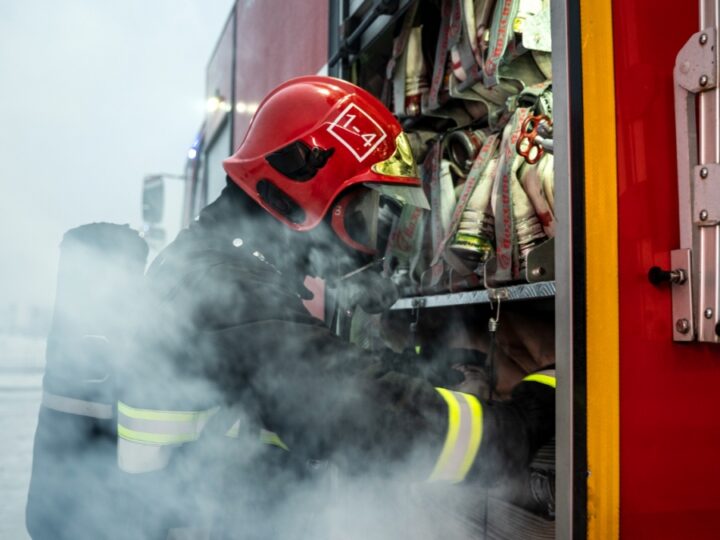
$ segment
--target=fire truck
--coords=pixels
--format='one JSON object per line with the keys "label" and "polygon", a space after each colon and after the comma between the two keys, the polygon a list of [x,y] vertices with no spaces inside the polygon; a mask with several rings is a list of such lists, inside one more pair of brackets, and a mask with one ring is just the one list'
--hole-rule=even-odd
{"label": "fire truck", "polygon": [[[720,9],[717,2],[551,0],[238,0],[228,18],[207,67],[207,116],[186,156],[181,224],[187,225],[226,185],[222,162],[239,144],[260,101],[269,90],[291,77],[318,73],[349,79],[382,98],[417,141],[432,207],[424,225],[424,268],[404,269],[419,276],[390,310],[413,321],[444,318],[450,313],[497,309],[498,302],[554,316],[557,384],[554,533],[557,538],[703,539],[719,537],[715,517],[720,510],[720,423],[713,397],[720,387],[720,139],[717,32]],[[524,182],[526,198],[511,185],[495,179],[490,233],[461,238],[457,226],[473,189],[468,169],[492,138],[502,147],[503,130],[515,121],[518,139],[504,145],[530,172],[535,163],[548,163],[538,204]],[[521,241],[519,205],[526,204],[534,230],[516,250],[502,243]],[[552,212],[552,231],[539,214],[544,202]],[[426,156],[436,151],[441,163],[436,175]]]}

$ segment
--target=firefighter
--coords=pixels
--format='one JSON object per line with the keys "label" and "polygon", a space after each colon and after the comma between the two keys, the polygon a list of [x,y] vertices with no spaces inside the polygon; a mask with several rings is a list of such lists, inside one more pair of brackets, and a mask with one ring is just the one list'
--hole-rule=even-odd
{"label": "firefighter", "polygon": [[295,536],[317,537],[317,532],[300,533],[297,524],[280,523],[277,512],[299,507],[306,518],[311,504],[298,487],[317,480],[310,471],[328,460],[350,476],[373,471],[402,471],[410,480],[452,484],[475,478],[493,479],[503,472],[528,466],[531,455],[554,435],[554,370],[546,370],[526,376],[507,401],[489,404],[471,394],[453,391],[414,376],[405,356],[371,354],[341,340],[306,309],[302,301],[312,296],[302,283],[307,274],[333,281],[370,262],[382,249],[389,233],[377,207],[383,200],[390,209],[406,204],[427,206],[406,135],[395,118],[369,93],[347,82],[319,75],[293,79],[277,87],[262,101],[237,152],[223,163],[229,180],[222,194],[156,259],[147,272],[148,304],[122,383],[118,412],[118,464],[127,475],[126,507],[117,509],[131,518],[124,526],[130,537],[198,537],[259,538]]}

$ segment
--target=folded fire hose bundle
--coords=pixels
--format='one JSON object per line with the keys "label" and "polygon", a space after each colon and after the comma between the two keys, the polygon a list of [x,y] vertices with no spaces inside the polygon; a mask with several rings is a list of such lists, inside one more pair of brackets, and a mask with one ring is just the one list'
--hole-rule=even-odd
{"label": "folded fire hose bundle", "polygon": [[[405,124],[431,201],[431,212],[408,209],[396,223],[393,242],[387,247],[385,272],[412,293],[442,292],[553,278],[551,274],[528,268],[528,256],[535,248],[554,238],[554,207],[550,17],[550,0],[441,0],[437,3],[414,1],[398,26],[386,70],[383,99]],[[439,29],[431,23],[439,17]]]}
{"label": "folded fire hose bundle", "polygon": [[[394,223],[382,260],[384,277],[395,284],[401,297],[418,296],[554,279],[553,260],[555,225],[553,161],[553,107],[550,12],[550,0],[415,0],[395,25],[392,43],[379,39],[373,54],[388,57],[380,92],[374,63],[366,74],[361,65],[371,54],[363,55],[353,71],[355,82],[376,92],[402,122],[420,171],[430,211],[406,205]],[[554,538],[554,495],[555,458],[554,443],[538,452],[526,472],[491,489],[476,485],[453,485],[446,491],[420,486],[412,498],[410,514],[428,517],[422,526],[412,527],[417,537],[470,538]],[[350,340],[368,349],[380,349],[384,345],[416,357],[413,361],[442,376],[444,384],[454,384],[444,363],[450,349],[444,346],[434,354],[427,342],[446,338],[418,328],[422,301],[407,315],[390,312],[386,317],[359,304],[351,313]],[[491,347],[486,362],[471,369],[492,393],[495,372],[493,346],[499,307],[488,323]],[[463,323],[457,323],[457,333],[463,333]]]}

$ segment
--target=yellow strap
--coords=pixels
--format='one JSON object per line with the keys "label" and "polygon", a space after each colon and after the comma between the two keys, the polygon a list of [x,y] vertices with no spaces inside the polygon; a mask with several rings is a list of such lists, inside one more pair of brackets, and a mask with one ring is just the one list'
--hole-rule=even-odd
{"label": "yellow strap", "polygon": [[225,434],[226,437],[233,438],[237,438],[239,437],[240,427],[240,421],[236,421],[227,431]]}
{"label": "yellow strap", "polygon": [[286,451],[289,451],[289,449],[282,439],[274,432],[263,429],[261,429],[260,436],[261,442],[265,444],[272,445],[276,446]]}
{"label": "yellow strap", "polygon": [[544,384],[553,388],[556,388],[556,377],[540,373],[536,373],[526,376],[523,381],[535,382],[539,383]]}

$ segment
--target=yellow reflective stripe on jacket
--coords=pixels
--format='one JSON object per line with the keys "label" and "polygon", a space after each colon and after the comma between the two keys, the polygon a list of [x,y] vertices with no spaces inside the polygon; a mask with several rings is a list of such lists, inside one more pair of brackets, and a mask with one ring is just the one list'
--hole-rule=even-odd
{"label": "yellow reflective stripe on jacket", "polygon": [[544,384],[553,388],[556,388],[556,384],[555,369],[550,369],[537,372],[529,375],[524,378],[523,381],[534,382]]}
{"label": "yellow reflective stripe on jacket", "polygon": [[218,411],[218,407],[200,411],[177,411],[142,409],[132,407],[122,402],[118,402],[118,434],[120,438],[130,441],[155,445],[164,445],[179,444],[195,440],[198,438],[210,417]]}
{"label": "yellow reflective stripe on jacket", "polygon": [[166,434],[150,433],[132,430],[118,424],[118,436],[128,441],[152,444],[161,445],[166,445],[179,444],[196,440],[199,435],[194,433],[178,434]]}
{"label": "yellow reflective stripe on jacket", "polygon": [[477,455],[482,439],[482,407],[480,401],[473,395],[460,392],[456,392],[441,388],[435,388],[445,401],[448,407],[448,430],[442,451],[428,480],[433,481],[446,481],[456,483],[463,480],[472,466]]}

